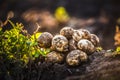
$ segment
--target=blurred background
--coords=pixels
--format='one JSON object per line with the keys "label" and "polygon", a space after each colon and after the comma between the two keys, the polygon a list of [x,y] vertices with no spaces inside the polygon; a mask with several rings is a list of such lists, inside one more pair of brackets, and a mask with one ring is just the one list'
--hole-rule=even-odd
{"label": "blurred background", "polygon": [[[56,34],[57,34],[59,30],[63,27],[68,26],[75,28],[73,29],[78,29],[83,28],[87,29],[92,33],[96,34],[100,39],[101,43],[101,45],[104,49],[108,49],[115,48],[114,44],[115,28],[116,25],[120,25],[120,0],[0,0],[0,19],[1,21],[5,21],[8,13],[11,11],[14,13],[14,17],[12,19],[13,22],[19,22],[23,23],[25,27],[31,35],[34,31],[35,31],[37,27],[36,23],[38,23],[41,27],[39,31],[43,32],[46,31],[50,32],[55,35]],[[10,28],[7,26],[8,27],[3,27],[6,29]]]}

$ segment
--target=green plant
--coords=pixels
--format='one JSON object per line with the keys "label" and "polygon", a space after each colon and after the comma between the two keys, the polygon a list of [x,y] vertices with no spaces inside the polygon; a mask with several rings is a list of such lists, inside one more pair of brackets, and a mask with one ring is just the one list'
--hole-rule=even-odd
{"label": "green plant", "polygon": [[120,53],[120,47],[117,47],[116,50],[116,52]]}
{"label": "green plant", "polygon": [[55,11],[54,15],[56,19],[60,22],[64,22],[68,21],[70,17],[67,12],[65,8],[61,6],[59,7],[55,10]]}
{"label": "green plant", "polygon": [[31,63],[33,63],[36,58],[39,58],[39,56],[44,56],[51,50],[49,49],[44,49],[39,47],[37,41],[37,37],[40,36],[41,33],[37,33],[36,31],[33,35],[28,34],[26,30],[24,30],[24,28],[23,24],[19,23],[14,24],[12,21],[8,20],[9,24],[10,23],[13,28],[9,30],[3,31],[1,26],[0,28],[0,66],[1,64],[0,69],[0,74],[3,73],[7,74],[8,75],[13,75],[20,74],[22,70],[22,68],[29,67],[30,67]]}

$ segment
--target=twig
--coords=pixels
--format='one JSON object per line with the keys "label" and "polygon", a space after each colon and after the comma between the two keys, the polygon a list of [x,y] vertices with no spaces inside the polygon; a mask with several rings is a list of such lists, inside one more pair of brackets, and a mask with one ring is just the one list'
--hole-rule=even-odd
{"label": "twig", "polygon": [[37,23],[36,22],[37,28],[34,32],[34,34],[38,32],[38,30],[42,27]]}

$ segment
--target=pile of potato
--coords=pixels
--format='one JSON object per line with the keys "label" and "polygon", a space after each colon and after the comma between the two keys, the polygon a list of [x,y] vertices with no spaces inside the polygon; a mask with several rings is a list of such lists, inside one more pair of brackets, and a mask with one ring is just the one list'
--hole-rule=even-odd
{"label": "pile of potato", "polygon": [[73,28],[69,27],[65,27],[61,29],[59,34],[54,36],[51,33],[45,32],[40,35],[38,39],[39,46],[45,48],[50,48],[51,50],[51,52],[46,55],[45,60],[47,62],[58,63],[62,63],[60,62],[66,61],[67,64],[71,66],[76,66],[80,64],[82,62],[88,61],[87,60],[89,55],[95,52],[96,50],[96,48],[99,44],[99,39],[95,34],[91,34],[88,30],[84,29],[82,29],[74,30]]}

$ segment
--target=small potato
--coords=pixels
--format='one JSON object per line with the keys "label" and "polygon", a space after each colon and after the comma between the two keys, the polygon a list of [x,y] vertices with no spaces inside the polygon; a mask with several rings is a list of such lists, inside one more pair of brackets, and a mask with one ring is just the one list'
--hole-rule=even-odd
{"label": "small potato", "polygon": [[95,48],[93,44],[91,44],[93,43],[86,39],[81,39],[78,43],[77,45],[79,49],[87,53],[88,54],[90,54],[94,52],[95,50]]}
{"label": "small potato", "polygon": [[68,51],[68,42],[67,38],[61,35],[57,35],[53,37],[52,42],[52,48],[56,50],[57,51],[63,52]]}
{"label": "small potato", "polygon": [[94,34],[91,34],[91,36],[90,40],[93,44],[96,48],[98,46],[100,41],[99,42],[99,38]]}
{"label": "small potato", "polygon": [[86,62],[88,58],[87,54],[85,52],[81,51],[80,56],[81,63],[82,62]]}
{"label": "small potato", "polygon": [[81,38],[82,40],[82,33],[77,30],[74,30],[74,32],[72,36],[75,41],[78,42]]}
{"label": "small potato", "polygon": [[68,65],[72,66],[76,66],[80,64],[81,63],[80,60],[80,50],[74,50],[69,53],[68,54],[66,58],[66,61]]}
{"label": "small potato", "polygon": [[45,56],[45,61],[48,62],[57,63],[61,63],[64,59],[64,57],[62,53],[58,53],[58,52],[53,51],[49,53]]}
{"label": "small potato", "polygon": [[91,34],[88,30],[84,29],[80,29],[78,30],[82,32],[82,39],[89,39]]}
{"label": "small potato", "polygon": [[64,36],[68,39],[71,39],[74,31],[73,28],[69,27],[65,27],[60,30],[60,34]]}
{"label": "small potato", "polygon": [[72,66],[76,66],[80,64],[82,62],[83,62],[87,61],[88,57],[86,53],[82,51],[77,49],[78,50],[74,50],[69,53],[68,54],[66,58],[66,61],[68,65]]}
{"label": "small potato", "polygon": [[74,40],[78,42],[79,40],[84,39],[89,39],[90,37],[90,32],[88,30],[84,29],[80,29],[78,30],[74,30],[74,32],[72,36]]}
{"label": "small potato", "polygon": [[71,39],[69,41],[69,50],[71,51],[72,50],[76,50],[77,48],[77,42],[75,40]]}
{"label": "small potato", "polygon": [[47,32],[43,32],[39,37],[37,40],[38,41],[38,45],[41,47],[47,48],[51,46],[51,43],[53,36],[51,33]]}

